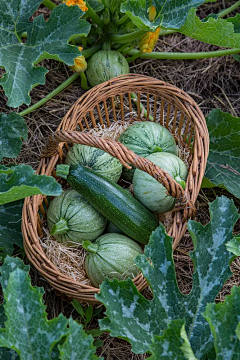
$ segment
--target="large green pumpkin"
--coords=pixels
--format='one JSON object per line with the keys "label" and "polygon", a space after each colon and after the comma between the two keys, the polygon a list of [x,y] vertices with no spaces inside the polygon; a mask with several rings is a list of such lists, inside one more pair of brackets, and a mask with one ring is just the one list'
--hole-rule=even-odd
{"label": "large green pumpkin", "polygon": [[[167,152],[172,154],[177,155],[178,149],[174,138],[170,132],[164,127],[157,123],[148,121],[144,121],[133,125],[126,129],[117,140],[120,142],[139,156],[146,157],[153,153],[162,152]],[[131,183],[135,169],[135,168],[129,170],[124,167],[122,177]]]}
{"label": "large green pumpkin", "polygon": [[135,259],[137,255],[142,254],[142,249],[136,242],[123,235],[115,233],[101,235],[94,243],[86,242],[83,243],[83,247],[88,251],[85,261],[85,270],[93,286],[98,287],[107,278],[111,280],[113,279],[124,280],[128,278],[128,277],[133,278],[139,274],[139,270],[135,264]]}
{"label": "large green pumpkin", "polygon": [[81,244],[82,242],[87,240],[92,241],[102,234],[105,228],[107,221],[107,219],[102,215],[84,199],[84,197],[74,190],[65,190],[59,197],[55,197],[50,203],[47,214],[47,221],[50,232],[58,242],[64,243],[69,246],[74,245],[73,243]]}
{"label": "large green pumpkin", "polygon": [[87,167],[99,174],[114,182],[118,182],[122,172],[122,165],[119,160],[102,150],[97,148],[79,144],[74,144],[72,148],[68,152],[65,161],[66,165],[77,165],[79,164]]}
{"label": "large green pumpkin", "polygon": [[[162,213],[166,212],[170,210],[174,207],[175,202],[174,198],[166,194],[166,188],[155,179],[145,172],[144,172],[136,168],[133,178],[133,189],[135,197],[146,207],[150,210],[154,212]],[[145,157],[164,170],[169,174],[185,189],[185,182],[188,173],[187,168],[183,161],[178,157],[172,154],[163,152],[161,153],[155,153]]]}
{"label": "large green pumpkin", "polygon": [[86,71],[88,80],[91,86],[95,86],[111,79],[112,78],[122,74],[126,74],[130,72],[128,63],[126,59],[120,52],[112,50],[100,50],[92,56],[88,62],[87,70]]}

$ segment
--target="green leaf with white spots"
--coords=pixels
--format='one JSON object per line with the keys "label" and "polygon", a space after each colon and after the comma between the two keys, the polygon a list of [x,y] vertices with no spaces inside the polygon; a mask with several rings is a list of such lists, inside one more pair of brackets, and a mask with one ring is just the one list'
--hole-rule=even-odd
{"label": "green leaf with white spots", "polygon": [[67,319],[61,314],[52,320],[47,320],[46,306],[42,302],[43,288],[36,288],[31,286],[31,279],[26,271],[17,268],[10,273],[7,287],[3,290],[4,296],[4,307],[7,318],[4,328],[0,329],[0,347],[5,347],[16,351],[22,360],[43,360],[50,359],[50,354],[53,347],[62,337],[67,334]]}
{"label": "green leaf with white spots", "polygon": [[[19,356],[18,355],[14,350],[1,347],[0,348],[0,359],[5,360],[19,360]],[[3,305],[0,305],[0,329],[4,327],[4,324],[7,319],[7,317],[6,317]]]}
{"label": "green leaf with white spots", "polygon": [[[191,8],[196,8],[205,2],[202,0],[174,0],[176,1],[168,0],[128,0],[123,2],[121,6],[121,11],[127,14],[134,24],[140,29],[147,31],[155,31],[159,26],[165,28],[180,29],[183,24],[185,23],[188,13]],[[149,19],[149,8],[152,4],[156,9],[156,18],[152,23]]]}
{"label": "green leaf with white spots", "polygon": [[49,176],[41,175],[35,175],[33,170],[31,166],[25,165],[12,166],[8,167],[0,165],[0,205],[34,195],[41,194],[52,196],[57,196],[62,193],[62,189],[60,185],[56,181],[53,177]]}
{"label": "green leaf with white spots", "polygon": [[[207,304],[214,301],[222,286],[231,274],[229,264],[232,256],[227,250],[225,245],[232,237],[233,228],[239,216],[233,201],[223,197],[216,199],[210,206],[211,221],[205,226],[193,221],[189,221],[188,226],[194,245],[194,250],[190,255],[194,263],[193,285],[191,293],[187,295],[180,294],[177,283],[173,259],[171,238],[167,236],[162,225],[152,233],[149,243],[145,248],[145,254],[137,257],[136,262],[150,286],[154,296],[152,301],[148,300],[139,293],[132,280],[119,282],[115,280],[111,282],[107,280],[100,287],[100,294],[95,296],[106,306],[106,317],[99,321],[101,330],[109,330],[111,335],[123,338],[131,343],[133,353],[143,353],[149,350],[154,335],[163,337],[163,332],[171,321],[181,318],[186,320],[186,331],[192,348],[196,357],[200,359],[206,354],[213,350],[213,340],[208,323],[202,315]],[[147,260],[151,258],[151,263]]]}
{"label": "green leaf with white spots", "polygon": [[7,256],[4,261],[3,265],[0,268],[1,274],[0,281],[3,291],[7,288],[9,280],[10,275],[14,270],[18,268],[26,272],[28,272],[30,268],[30,266],[29,265],[25,265],[21,259],[17,257],[16,258]]}
{"label": "green leaf with white spots", "polygon": [[239,332],[240,310],[240,287],[233,286],[230,296],[226,296],[224,303],[214,304],[208,304],[205,311],[203,315],[209,323],[212,333],[214,337],[214,343],[216,354],[216,360],[240,360],[240,349]]}
{"label": "green leaf with white spots", "polygon": [[234,18],[223,19],[219,18],[216,19],[211,16],[206,19],[202,22],[196,15],[196,9],[191,9],[188,14],[186,21],[184,25],[179,31],[181,33],[197,40],[207,43],[223,47],[236,48],[240,48],[240,34],[239,30],[240,24],[240,16],[239,14]]}
{"label": "green leaf with white spots", "polygon": [[227,250],[237,256],[240,256],[240,237],[237,236],[235,237],[226,244],[226,246]]}
{"label": "green leaf with white spots", "polygon": [[28,133],[28,129],[26,124],[23,118],[18,114],[13,112],[9,114],[0,113],[0,162],[4,157],[11,158],[16,158],[21,150],[22,144],[22,140],[27,140]]}
{"label": "green leaf with white spots", "polygon": [[11,255],[14,249],[12,244],[15,244],[21,248],[23,248],[23,242],[21,228],[22,219],[22,215],[23,199],[18,201],[4,204],[0,206],[0,250],[4,250],[4,252]]}
{"label": "green leaf with white spots", "polygon": [[[45,76],[48,70],[40,66],[36,66],[41,60],[49,58],[65,62],[68,65],[73,65],[74,59],[81,54],[77,47],[69,45],[68,42],[76,36],[87,36],[91,26],[87,21],[79,18],[85,13],[77,6],[68,7],[63,3],[54,8],[47,22],[42,15],[36,16],[31,23],[29,19],[37,9],[43,0],[0,0],[0,66],[4,66],[5,72],[0,80],[0,84],[3,88],[8,99],[8,106],[13,107],[17,107],[24,103],[28,105],[31,100],[29,94],[32,88],[39,84],[45,84]],[[27,34],[27,41],[23,42],[20,38],[25,31]]]}
{"label": "green leaf with white spots", "polygon": [[91,335],[87,335],[84,331],[81,324],[76,323],[71,317],[69,320],[69,332],[67,337],[63,344],[58,346],[60,353],[60,360],[79,359],[94,360],[96,359],[103,360],[103,358],[99,358],[95,355],[96,347],[92,345],[94,340]]}
{"label": "green leaf with white spots", "polygon": [[153,336],[153,343],[150,347],[150,352],[151,350],[152,355],[148,360],[157,360],[161,359],[168,360],[197,360],[194,355],[192,350],[186,333],[185,328],[184,320],[178,319],[179,320],[174,320],[170,322],[166,330],[164,330],[162,336]]}
{"label": "green leaf with white spots", "polygon": [[216,186],[223,187],[240,199],[240,144],[239,140],[240,134],[240,118],[235,117],[228,113],[224,113],[219,109],[213,109],[206,118],[210,140],[210,146],[208,160],[205,173],[205,177],[201,186],[207,188]]}

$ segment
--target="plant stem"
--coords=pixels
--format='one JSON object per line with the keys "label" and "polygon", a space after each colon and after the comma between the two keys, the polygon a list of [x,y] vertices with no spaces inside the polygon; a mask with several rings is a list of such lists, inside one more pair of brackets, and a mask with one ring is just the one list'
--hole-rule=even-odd
{"label": "plant stem", "polygon": [[237,9],[240,5],[240,1],[237,1],[237,2],[228,8],[219,12],[218,17],[221,18],[225,17],[227,15]]}
{"label": "plant stem", "polygon": [[168,29],[162,29],[162,27],[159,33],[159,37],[160,36],[166,35],[178,32],[178,30]]}
{"label": "plant stem", "polygon": [[89,90],[90,88],[87,83],[87,80],[84,72],[82,72],[80,73],[81,81],[81,86],[83,90]]}
{"label": "plant stem", "polygon": [[[173,52],[165,53],[159,52],[143,53],[141,54],[141,58],[157,59],[161,59],[184,60],[199,59],[217,57],[224,56],[232,54],[240,53],[240,48],[236,48],[234,49],[219,50],[217,51],[206,52],[186,53],[171,53]],[[138,53],[139,51],[135,49],[128,51],[128,55],[132,55],[132,56]]]}
{"label": "plant stem", "polygon": [[55,4],[50,0],[45,0],[41,3],[49,9],[49,10],[53,10],[57,5]]}
{"label": "plant stem", "polygon": [[86,4],[88,9],[86,13],[86,16],[91,18],[96,24],[102,28],[104,27],[104,25],[102,21],[98,15],[96,13],[91,7],[87,1]]}
{"label": "plant stem", "polygon": [[116,43],[123,44],[134,41],[142,36],[147,32],[139,29],[131,33],[122,35],[118,34],[109,34],[109,40],[110,40]]}
{"label": "plant stem", "polygon": [[89,48],[82,50],[82,55],[86,58],[92,57],[91,56],[102,48],[102,45],[100,44],[97,45],[93,46],[90,48]]}
{"label": "plant stem", "polygon": [[[127,58],[127,61],[130,62],[134,61],[135,60],[140,57],[142,57],[142,53],[143,54],[141,51],[137,51],[132,57]],[[126,54],[129,54],[130,50],[129,52],[124,53]]]}
{"label": "plant stem", "polygon": [[118,26],[122,25],[123,23],[129,19],[127,15],[125,13],[125,15],[120,18],[120,19],[115,22],[115,25]]}
{"label": "plant stem", "polygon": [[39,101],[28,108],[19,113],[19,115],[24,116],[35,110],[46,103],[48,101],[58,94],[72,83],[79,77],[79,73],[75,73],[72,75],[59,86],[56,88],[51,92],[44,98]]}

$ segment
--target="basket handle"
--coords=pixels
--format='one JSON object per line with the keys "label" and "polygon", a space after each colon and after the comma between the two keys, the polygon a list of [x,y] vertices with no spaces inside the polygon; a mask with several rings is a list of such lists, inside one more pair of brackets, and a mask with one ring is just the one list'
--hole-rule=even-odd
{"label": "basket handle", "polygon": [[186,209],[188,214],[184,213],[184,218],[190,218],[195,211],[195,207],[187,196],[181,185],[176,182],[169,174],[149,160],[136,154],[119,142],[109,139],[102,138],[81,132],[69,130],[68,131],[58,130],[50,137],[46,146],[42,153],[42,157],[49,157],[58,154],[59,150],[59,143],[64,142],[76,143],[95,147],[103,150],[119,160],[125,168],[131,169],[130,164],[143,171],[146,172],[154,178],[166,188],[167,194],[181,201],[175,205],[175,210]]}

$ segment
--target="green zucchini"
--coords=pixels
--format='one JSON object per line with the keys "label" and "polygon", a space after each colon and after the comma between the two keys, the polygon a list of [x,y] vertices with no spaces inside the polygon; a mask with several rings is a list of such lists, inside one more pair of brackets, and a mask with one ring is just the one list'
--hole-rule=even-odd
{"label": "green zucchini", "polygon": [[[159,223],[153,214],[147,209],[135,198],[120,186],[113,182],[96,173],[90,169],[80,165],[72,165],[68,170],[67,182],[89,202],[94,207],[104,216],[113,223],[128,236],[137,241],[144,244],[148,243],[151,233],[158,227]],[[63,173],[67,174],[66,169],[67,165],[60,165],[57,170],[57,174]]]}

